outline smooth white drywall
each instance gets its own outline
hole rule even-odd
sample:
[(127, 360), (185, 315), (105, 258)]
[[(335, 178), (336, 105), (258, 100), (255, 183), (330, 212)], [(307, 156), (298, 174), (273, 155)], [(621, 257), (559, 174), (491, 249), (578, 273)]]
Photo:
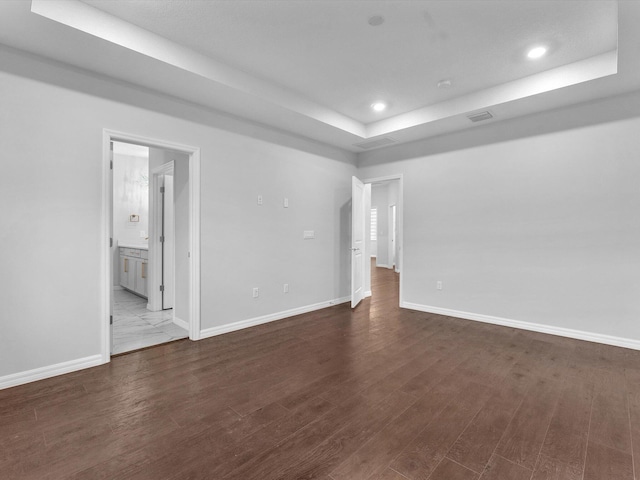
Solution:
[[(640, 140), (640, 98), (638, 94), (502, 123), (474, 131), (363, 155), (358, 174), (362, 179), (404, 173), (404, 254), (402, 267), (404, 302), (619, 337), (640, 340)], [(443, 281), (443, 290), (436, 290), (436, 281)], [(599, 124), (593, 119), (609, 117)]]
[[(138, 89), (25, 55), (9, 48), (0, 47), (0, 142), (3, 154), (3, 174), (0, 179), (1, 250), (0, 377), (96, 355), (101, 353), (101, 298), (106, 288), (101, 261), (103, 158), (103, 132), (105, 128), (201, 148), (201, 243), (202, 329), (209, 328), (349, 295), (349, 243), (347, 207), (350, 199), (350, 178), (355, 172), (353, 155)], [(315, 230), (316, 240), (302, 240), (303, 230)], [(252, 286), (262, 289), (259, 299), (251, 298)], [(290, 294), (281, 293), (284, 282), (290, 283)], [(264, 196), (264, 206), (257, 206), (256, 195)], [(283, 197), (289, 197), (290, 208), (282, 208)]]

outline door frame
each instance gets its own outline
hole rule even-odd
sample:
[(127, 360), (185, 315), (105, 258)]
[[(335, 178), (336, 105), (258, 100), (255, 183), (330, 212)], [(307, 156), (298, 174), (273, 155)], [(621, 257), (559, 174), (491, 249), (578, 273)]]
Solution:
[[(394, 174), (385, 176), (368, 178), (361, 180), (366, 184), (370, 184), (378, 182), (399, 180), (398, 201), (396, 204), (396, 220), (397, 224), (396, 235), (396, 245), (397, 255), (396, 262), (400, 264), (399, 281), (399, 305), (402, 306), (404, 302), (403, 287), (404, 259), (404, 247), (403, 243), (404, 239), (404, 185), (403, 174)], [(371, 275), (369, 270), (369, 286), (371, 282)], [(370, 258), (370, 251), (366, 253)]]
[[(149, 278), (150, 282), (148, 290), (148, 309), (152, 311), (159, 311), (163, 309), (162, 295), (159, 294), (158, 288), (162, 283), (162, 267), (163, 269), (161, 250), (163, 246), (159, 239), (160, 235), (159, 225), (162, 223), (162, 196), (157, 194), (160, 186), (160, 176), (174, 174), (175, 170), (174, 159), (150, 171), (149, 179), (150, 197), (150, 212), (153, 212), (153, 218), (149, 225)], [(174, 320), (175, 314), (175, 308), (172, 313), (172, 321)], [(173, 303), (175, 306), (175, 288), (173, 294), (174, 298)], [(172, 234), (175, 235), (175, 228)]]
[(113, 236), (113, 172), (111, 166), (111, 155), (110, 146), (111, 142), (123, 142), (176, 151), (189, 155), (189, 249), (190, 253), (189, 298), (189, 340), (199, 340), (201, 335), (200, 300), (200, 184), (200, 167), (201, 163), (200, 148), (139, 135), (107, 129), (103, 129), (103, 143), (102, 147), (103, 167), (102, 194), (102, 222), (101, 261), (102, 277), (101, 300), (102, 321), (101, 330), (101, 353), (103, 364), (111, 361), (111, 323), (113, 292), (113, 262), (114, 248), (111, 244)]

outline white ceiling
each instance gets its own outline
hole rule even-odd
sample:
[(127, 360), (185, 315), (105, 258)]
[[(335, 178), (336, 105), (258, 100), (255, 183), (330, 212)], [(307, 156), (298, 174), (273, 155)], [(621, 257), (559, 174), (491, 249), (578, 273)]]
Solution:
[[(465, 116), (488, 108), (495, 116), (491, 122), (640, 89), (639, 29), (640, 1), (521, 0), (413, 1), (389, 0), (224, 0), (6, 0), (0, 3), (0, 43), (113, 77), (353, 151), (363, 151), (355, 145), (382, 137), (404, 142), (474, 126)], [(549, 47), (549, 54), (536, 62), (525, 58), (526, 50), (537, 43)], [(370, 104), (378, 99), (390, 104), (384, 113), (372, 112)], [(384, 16), (384, 24), (373, 27), (367, 22), (372, 15)], [(452, 81), (451, 89), (437, 89), (437, 82), (446, 78)]]
[[(167, 2), (141, 0), (82, 0), (83, 2), (245, 72), (281, 85), (325, 106), (363, 123), (369, 123), (580, 60), (615, 50), (617, 45), (617, 6), (614, 2), (502, 1), (297, 1), (214, 1), (175, 0)], [(539, 62), (526, 61), (523, 55), (528, 46), (542, 42), (553, 46), (553, 53)], [(389, 102), (389, 109), (381, 115), (371, 110), (370, 105), (379, 98)], [(367, 19), (374, 14), (384, 16), (385, 22), (377, 27), (370, 26)], [(437, 82), (450, 77), (455, 86), (447, 90), (437, 89)]]

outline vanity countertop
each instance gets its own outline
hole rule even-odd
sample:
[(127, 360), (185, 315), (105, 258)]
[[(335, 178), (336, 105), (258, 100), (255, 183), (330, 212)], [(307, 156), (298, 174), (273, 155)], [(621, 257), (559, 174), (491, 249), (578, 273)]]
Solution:
[(126, 248), (144, 250), (148, 250), (148, 245), (144, 244), (127, 244), (129, 243), (121, 244), (119, 242), (118, 247), (122, 248)]

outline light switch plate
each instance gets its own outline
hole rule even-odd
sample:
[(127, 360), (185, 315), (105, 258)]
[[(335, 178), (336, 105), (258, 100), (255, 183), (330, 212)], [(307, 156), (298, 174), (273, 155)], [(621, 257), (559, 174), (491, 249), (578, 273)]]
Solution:
[(312, 230), (308, 230), (310, 231), (304, 231), (303, 234), (303, 238), (306, 239), (314, 239), (315, 237), (315, 232)]

